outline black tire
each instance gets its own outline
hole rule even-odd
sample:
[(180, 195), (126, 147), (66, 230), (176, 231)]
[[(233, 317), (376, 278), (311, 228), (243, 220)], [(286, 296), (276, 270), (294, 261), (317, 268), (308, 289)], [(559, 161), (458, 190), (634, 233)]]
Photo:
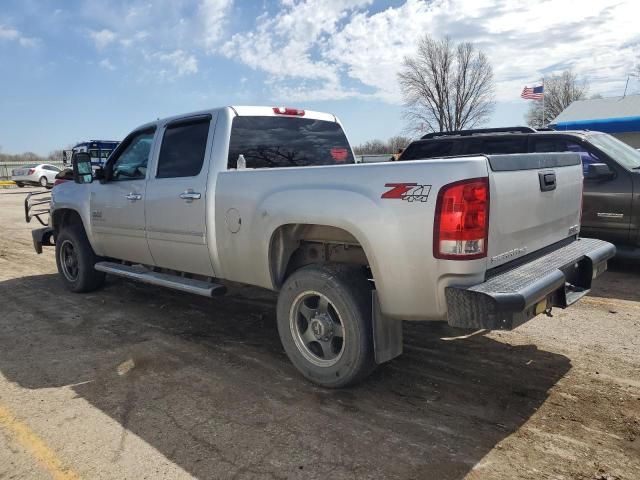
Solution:
[(24, 186), (24, 183), (20, 182), (15, 182), (17, 187), (22, 188), (24, 188), (25, 184)]
[[(59, 273), (66, 288), (75, 293), (82, 293), (94, 291), (103, 285), (105, 278), (105, 274), (95, 270), (94, 266), (100, 259), (93, 251), (91, 246), (81, 225), (71, 225), (63, 227), (55, 239), (56, 262)], [(74, 262), (69, 259), (75, 256), (75, 268), (73, 268)]]
[(48, 180), (47, 180), (46, 176), (41, 176), (39, 180), (39, 183), (41, 187), (45, 187), (46, 188), (48, 184)]
[[(337, 264), (308, 265), (296, 271), (287, 278), (279, 294), (277, 305), (277, 319), (279, 335), (287, 355), (296, 368), (310, 381), (327, 388), (340, 388), (356, 384), (370, 374), (375, 367), (372, 331), (371, 289), (363, 268)], [(329, 315), (319, 316), (320, 306), (314, 306), (315, 296), (329, 304)], [(318, 337), (317, 333), (324, 334), (328, 331), (329, 335)]]

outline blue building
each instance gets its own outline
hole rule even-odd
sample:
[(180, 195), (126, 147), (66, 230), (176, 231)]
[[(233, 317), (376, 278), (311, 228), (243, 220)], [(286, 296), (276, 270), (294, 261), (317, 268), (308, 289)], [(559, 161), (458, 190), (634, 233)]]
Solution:
[(623, 97), (603, 98), (574, 101), (548, 125), (557, 130), (590, 130), (608, 133), (636, 148), (640, 148), (640, 95), (630, 95)]

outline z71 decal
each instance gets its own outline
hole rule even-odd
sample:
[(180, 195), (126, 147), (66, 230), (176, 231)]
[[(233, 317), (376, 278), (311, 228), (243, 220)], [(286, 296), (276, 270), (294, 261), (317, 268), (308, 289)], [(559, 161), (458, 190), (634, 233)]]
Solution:
[(420, 185), (416, 183), (388, 183), (384, 186), (391, 189), (385, 192), (381, 196), (382, 199), (398, 199), (405, 200), (409, 202), (419, 201), (422, 202), (426, 202), (432, 185)]

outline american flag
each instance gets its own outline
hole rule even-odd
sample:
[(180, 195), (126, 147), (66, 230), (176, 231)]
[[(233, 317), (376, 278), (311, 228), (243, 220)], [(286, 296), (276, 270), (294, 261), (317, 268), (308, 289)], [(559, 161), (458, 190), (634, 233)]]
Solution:
[(541, 85), (534, 87), (529, 87), (525, 86), (521, 94), (521, 98), (525, 99), (534, 100), (539, 100), (543, 98), (543, 91), (544, 87)]

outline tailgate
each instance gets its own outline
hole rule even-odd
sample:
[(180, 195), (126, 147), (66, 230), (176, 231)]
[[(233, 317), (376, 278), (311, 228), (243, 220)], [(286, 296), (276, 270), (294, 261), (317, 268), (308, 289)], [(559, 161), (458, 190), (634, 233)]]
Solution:
[(488, 269), (498, 266), (579, 233), (583, 176), (580, 155), (573, 153), (536, 153), (532, 154), (498, 155), (488, 156), (489, 163), (490, 203), (487, 264)]

